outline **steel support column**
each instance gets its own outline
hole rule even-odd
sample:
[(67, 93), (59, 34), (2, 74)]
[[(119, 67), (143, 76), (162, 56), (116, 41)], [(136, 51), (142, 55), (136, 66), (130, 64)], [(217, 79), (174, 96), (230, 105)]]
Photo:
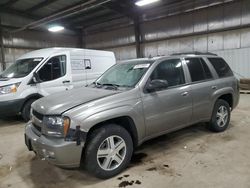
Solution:
[(142, 53), (141, 44), (142, 40), (140, 39), (142, 39), (139, 20), (137, 17), (134, 21), (134, 26), (135, 36), (136, 52), (137, 58), (141, 58), (143, 57)]
[(0, 57), (1, 55), (2, 70), (5, 70), (6, 68), (5, 57), (4, 50), (3, 35), (3, 29), (1, 25), (1, 16), (0, 18), (0, 46), (1, 52)]
[(79, 48), (86, 48), (86, 34), (84, 29), (80, 29), (77, 33), (78, 33), (78, 44)]

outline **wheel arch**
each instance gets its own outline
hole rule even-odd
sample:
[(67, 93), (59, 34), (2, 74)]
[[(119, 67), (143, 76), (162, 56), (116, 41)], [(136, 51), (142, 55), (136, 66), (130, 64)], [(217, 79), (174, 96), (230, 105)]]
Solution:
[(233, 95), (230, 93), (226, 93), (228, 94), (224, 94), (220, 96), (219, 96), (217, 100), (221, 99), (227, 102), (232, 109), (233, 105), (233, 101), (234, 103), (233, 99)]
[(138, 145), (138, 132), (135, 124), (133, 119), (129, 116), (119, 116), (121, 117), (117, 117), (106, 120), (98, 123), (91, 127), (87, 133), (86, 140), (87, 142), (91, 133), (98, 128), (99, 128), (105, 125), (110, 124), (116, 124), (121, 126), (127, 130), (128, 131), (132, 138), (134, 147), (137, 147)]
[(226, 100), (224, 101), (228, 102), (229, 105), (232, 109), (233, 107), (234, 101), (233, 96), (234, 98), (233, 92), (234, 92), (232, 88), (225, 88), (218, 90), (212, 95), (214, 96), (213, 105), (214, 106), (217, 100), (219, 99)]
[(20, 111), (22, 111), (22, 108), (23, 110), (25, 104), (30, 100), (33, 99), (37, 99), (35, 100), (42, 98), (43, 96), (37, 93), (38, 94), (32, 94), (26, 97), (24, 100), (21, 108)]

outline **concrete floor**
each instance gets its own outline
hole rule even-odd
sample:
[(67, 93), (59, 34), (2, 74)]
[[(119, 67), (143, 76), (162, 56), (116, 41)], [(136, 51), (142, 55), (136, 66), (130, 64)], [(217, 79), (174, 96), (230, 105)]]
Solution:
[(26, 149), (23, 138), (24, 124), (20, 119), (12, 120), (0, 120), (0, 188), (10, 187), (25, 188), (29, 187), (38, 188), (49, 188), (58, 187), (62, 188), (91, 187), (104, 187), (108, 188), (115, 187), (137, 187), (150, 188), (154, 186), (158, 188), (165, 187), (183, 187), (187, 188), (202, 187), (236, 188), (250, 187), (250, 104), (250, 95), (241, 95), (240, 105), (232, 114), (231, 124), (229, 128), (226, 132), (217, 134), (209, 132), (202, 124), (193, 126), (180, 131), (175, 132), (150, 141), (141, 146), (137, 151), (129, 168), (116, 177), (108, 180), (100, 180), (90, 176), (82, 170), (67, 170), (58, 168), (38, 159), (34, 154)]

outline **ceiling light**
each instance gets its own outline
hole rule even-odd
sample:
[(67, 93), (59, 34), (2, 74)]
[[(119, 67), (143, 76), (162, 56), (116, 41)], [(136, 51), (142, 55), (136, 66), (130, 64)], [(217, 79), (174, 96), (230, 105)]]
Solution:
[(51, 32), (58, 32), (64, 30), (64, 27), (59, 25), (55, 25), (57, 26), (52, 26), (47, 29)]
[(160, 0), (140, 0), (135, 3), (137, 6), (144, 6), (149, 4), (154, 3)]

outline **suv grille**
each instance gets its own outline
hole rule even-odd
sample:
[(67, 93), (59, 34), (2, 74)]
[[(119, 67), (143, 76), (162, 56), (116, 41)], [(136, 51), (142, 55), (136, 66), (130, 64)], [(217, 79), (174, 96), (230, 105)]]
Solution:
[(39, 131), (40, 133), (42, 128), (39, 126), (35, 124), (33, 124), (34, 128), (38, 131)]
[(42, 121), (44, 116), (38, 112), (34, 110), (33, 109), (32, 113), (35, 117), (41, 121)]
[(32, 122), (34, 130), (36, 134), (41, 134), (42, 128), (42, 123), (44, 115), (34, 110), (32, 110), (32, 114), (34, 118), (35, 116), (35, 119), (32, 118)]

